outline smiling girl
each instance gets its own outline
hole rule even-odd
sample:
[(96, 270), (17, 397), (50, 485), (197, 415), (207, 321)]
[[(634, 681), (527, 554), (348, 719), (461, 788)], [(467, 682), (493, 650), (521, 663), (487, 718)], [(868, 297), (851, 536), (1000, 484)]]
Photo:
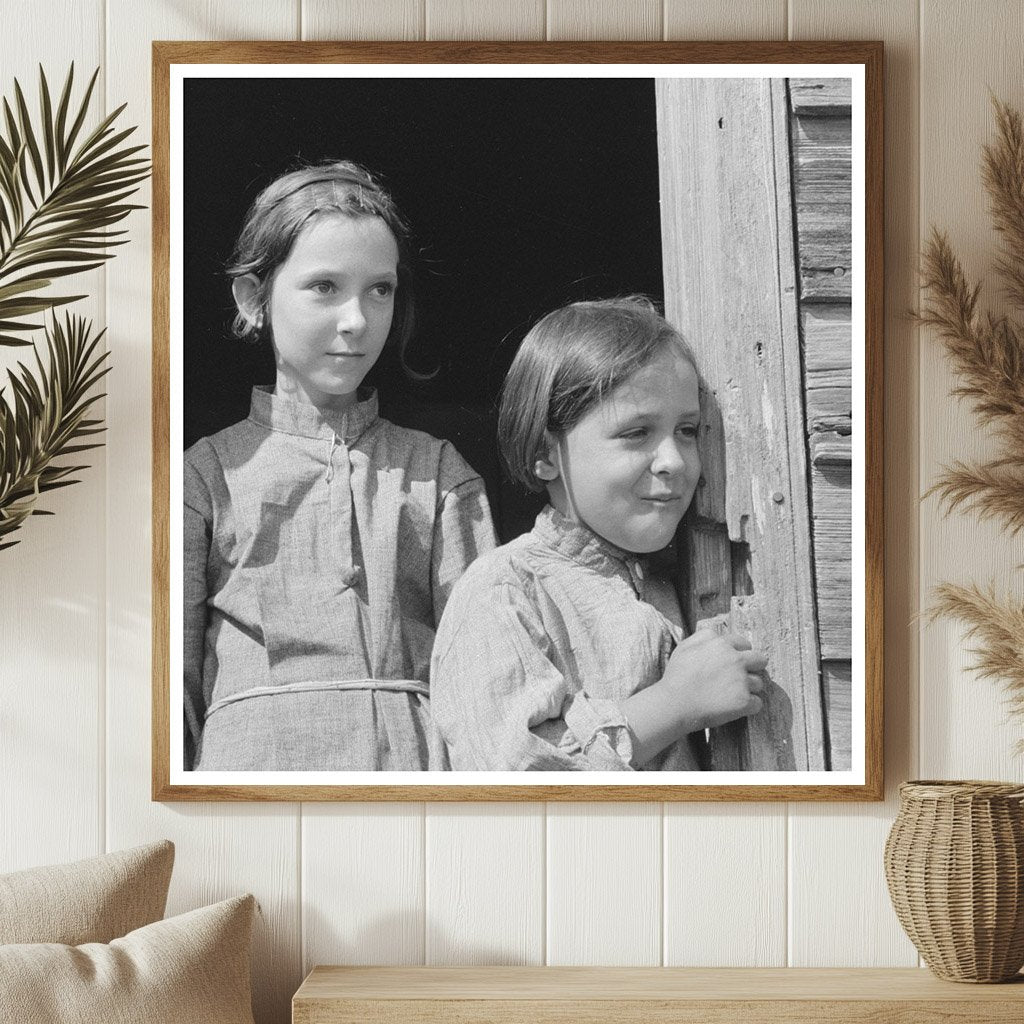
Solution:
[(431, 678), (435, 719), (448, 743), (454, 770), (696, 770), (687, 735), (759, 711), (764, 660), (743, 638), (701, 630), (686, 639), (673, 586), (651, 575), (644, 557), (670, 544), (700, 477), (698, 377), (693, 356), (683, 339), (642, 296), (574, 304), (547, 315), (527, 334), (506, 379), (499, 418), (499, 444), (511, 478), (535, 491), (546, 489), (549, 501), (531, 532), (478, 560), (455, 587), (436, 637)]
[(396, 426), (378, 416), (376, 392), (360, 386), (387, 344), (404, 356), (412, 320), (407, 227), (390, 197), (364, 168), (347, 161), (294, 170), (277, 179), (258, 196), (244, 223), (229, 271), (237, 310), (236, 334), (271, 344), (277, 365), (274, 386), (254, 388), (249, 418), (191, 446), (184, 457), (184, 678), (185, 768), (199, 770), (410, 770), (447, 767), (445, 753), (429, 715), (428, 669), (435, 628), (454, 582), (479, 553), (495, 546), (483, 483), (448, 442)]

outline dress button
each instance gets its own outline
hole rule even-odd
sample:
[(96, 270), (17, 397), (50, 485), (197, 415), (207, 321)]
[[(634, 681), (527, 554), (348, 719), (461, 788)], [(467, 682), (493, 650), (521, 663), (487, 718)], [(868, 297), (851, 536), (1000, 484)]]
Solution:
[(342, 572), (342, 582), (348, 587), (353, 587), (359, 582), (362, 576), (362, 569), (358, 566), (354, 566)]

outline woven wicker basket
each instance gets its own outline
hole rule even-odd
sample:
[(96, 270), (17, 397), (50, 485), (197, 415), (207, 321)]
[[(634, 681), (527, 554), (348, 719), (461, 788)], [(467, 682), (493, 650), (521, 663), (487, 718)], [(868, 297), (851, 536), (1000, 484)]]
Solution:
[(1024, 965), (1024, 787), (990, 782), (923, 780), (904, 783), (900, 788), (901, 806), (885, 846), (885, 869), (889, 890), (899, 921), (932, 971), (940, 977), (961, 982), (999, 982), (1015, 977)]

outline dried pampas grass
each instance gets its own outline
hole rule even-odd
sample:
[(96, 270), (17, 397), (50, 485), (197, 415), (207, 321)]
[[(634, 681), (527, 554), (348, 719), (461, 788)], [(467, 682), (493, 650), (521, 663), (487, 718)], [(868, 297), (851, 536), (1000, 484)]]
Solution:
[[(975, 414), (997, 441), (994, 456), (971, 464), (959, 461), (945, 468), (928, 493), (939, 496), (944, 515), (958, 509), (999, 522), (1012, 537), (1024, 530), (1024, 328), (1018, 319), (977, 310), (980, 285), (970, 282), (944, 233), (935, 230), (922, 255), (927, 301), (917, 320), (935, 329), (942, 340), (959, 381), (952, 394), (968, 399)], [(1024, 606), (1015, 606), (989, 589), (945, 583), (936, 588), (932, 616), (950, 616), (967, 624), (967, 637), (974, 641), (974, 667), (980, 676), (1005, 682), (1013, 711), (1024, 714)], [(1000, 250), (994, 265), (1009, 301), (1024, 309), (1024, 130), (1020, 113), (993, 98), (997, 124), (997, 140), (984, 148), (982, 180), (990, 200), (994, 225), (1000, 236)]]

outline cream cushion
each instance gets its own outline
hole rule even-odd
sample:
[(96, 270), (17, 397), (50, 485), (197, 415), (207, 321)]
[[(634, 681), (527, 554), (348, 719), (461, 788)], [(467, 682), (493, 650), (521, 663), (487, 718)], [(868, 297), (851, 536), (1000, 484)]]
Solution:
[(108, 942), (163, 917), (174, 858), (174, 845), (167, 840), (64, 865), (45, 866), (0, 876), (0, 944), (41, 942), (74, 945), (92, 942)]
[(253, 1024), (251, 1009), (250, 940), (255, 902), (248, 894), (151, 924), (107, 944), (92, 943), (76, 946), (53, 944), (20, 944), (0, 946), (0, 1020), (26, 1024)]

